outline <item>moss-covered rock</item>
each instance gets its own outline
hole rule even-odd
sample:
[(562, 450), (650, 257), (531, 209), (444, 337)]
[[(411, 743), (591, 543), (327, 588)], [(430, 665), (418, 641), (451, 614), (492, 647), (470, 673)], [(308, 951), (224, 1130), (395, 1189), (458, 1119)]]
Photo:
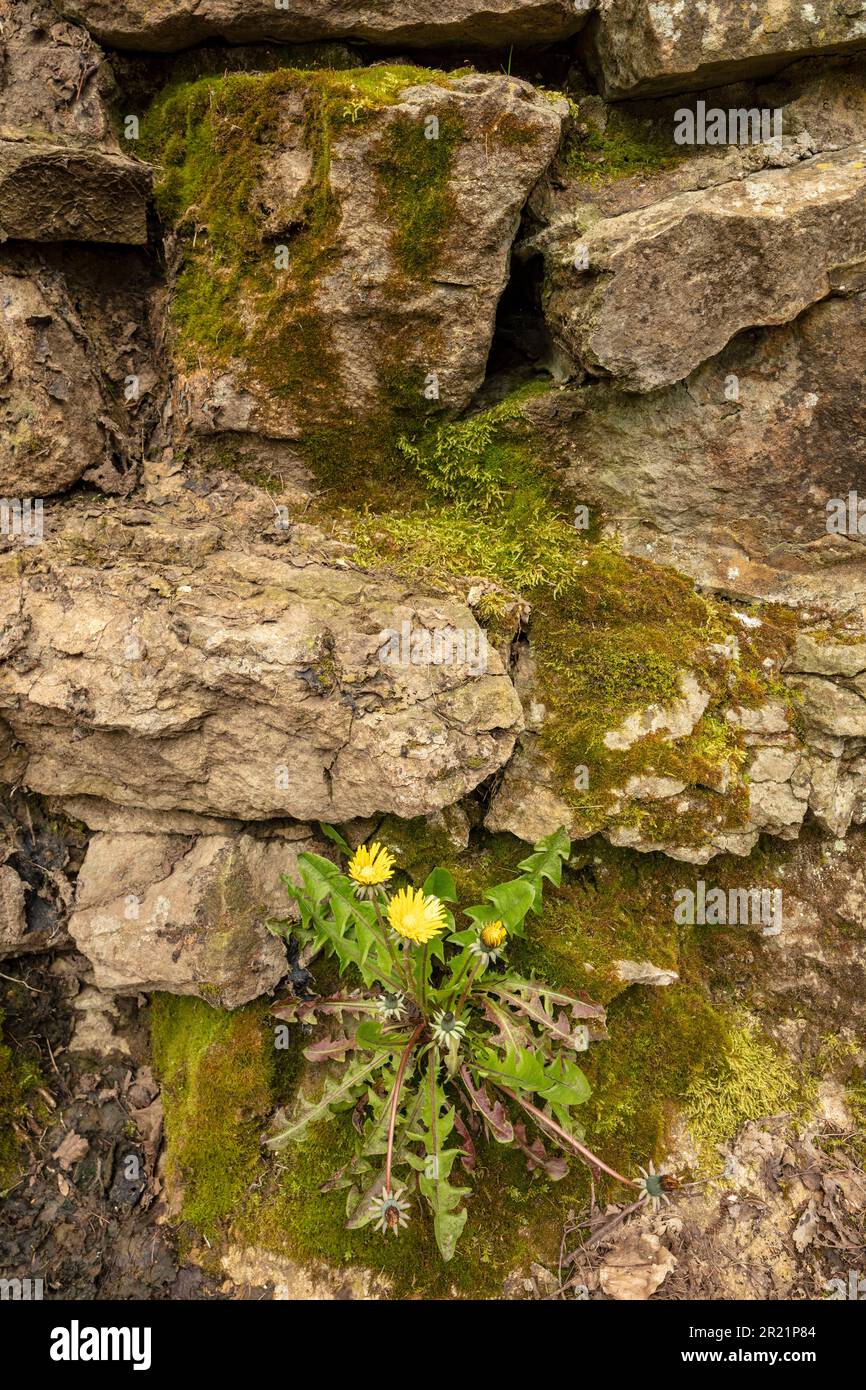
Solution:
[(196, 433), (237, 430), (297, 442), (320, 476), (331, 479), (393, 444), (398, 422), (465, 407), (482, 380), (493, 331), (496, 303), (506, 283), (510, 249), (525, 198), (557, 150), (563, 108), (518, 80), (377, 64), (368, 68), (233, 74), (175, 83), (155, 100), (142, 125), (142, 150), (157, 166), (156, 200), (166, 228), (174, 231), (180, 256), (172, 302), (175, 356), (181, 370), (182, 412)]
[(260, 1130), (271, 1107), (278, 1057), (264, 1026), (266, 1005), (258, 1003), (233, 1013), (217, 1010), (199, 999), (157, 994), (151, 1008), (153, 1062), (162, 1084), (168, 1159), (167, 1177), (175, 1209), (203, 1235), (211, 1239), (226, 1230), (256, 1179), (260, 1160)]
[(565, 823), (576, 837), (607, 829), (617, 842), (643, 848), (666, 847), (698, 860), (727, 849), (748, 854), (763, 827), (786, 835), (803, 821), (807, 795), (772, 783), (757, 794), (747, 779), (759, 740), (742, 711), (773, 705), (778, 723), (770, 739), (791, 751), (790, 778), (802, 769), (801, 746), (789, 714), (793, 701), (780, 676), (795, 631), (785, 611), (766, 606), (758, 618), (699, 592), (689, 578), (647, 559), (626, 555), (602, 532), (600, 516), (570, 495), (560, 470), (550, 465), (549, 434), (535, 422), (555, 413), (556, 390), (541, 380), (522, 387), (486, 411), (397, 440), (403, 468), (383, 493), (376, 475), (355, 491), (354, 504), (329, 501), (359, 563), (376, 571), (386, 566), (406, 578), (431, 580), (474, 598), (475, 612), (501, 650), (512, 641), (515, 612), (523, 619), (520, 642), (512, 651), (512, 675), (524, 705), (527, 731), (493, 794), (487, 820), (489, 829), (509, 831), (531, 842)]

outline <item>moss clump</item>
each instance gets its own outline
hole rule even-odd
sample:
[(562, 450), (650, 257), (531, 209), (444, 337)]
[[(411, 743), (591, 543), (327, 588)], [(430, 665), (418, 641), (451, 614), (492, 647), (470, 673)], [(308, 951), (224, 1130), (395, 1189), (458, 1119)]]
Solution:
[(789, 1066), (771, 1044), (746, 1025), (731, 1028), (723, 1049), (715, 1060), (691, 1081), (685, 1097), (686, 1111), (690, 1132), (702, 1162), (709, 1170), (720, 1166), (719, 1146), (734, 1136), (743, 1123), (794, 1109), (803, 1109), (809, 1095)]
[(485, 413), (398, 441), (404, 484), (399, 509), (374, 508), (379, 499), (368, 495), (365, 511), (344, 511), (341, 517), (357, 546), (357, 560), (361, 565), (388, 566), (408, 577), (446, 581), (458, 575), (488, 577), (515, 591), (532, 591), (542, 586), (560, 594), (583, 562), (581, 542), (565, 517), (567, 504), (552, 476), (536, 465), (523, 408), (528, 398), (546, 387), (534, 385), (522, 390)]
[(628, 111), (610, 110), (603, 131), (595, 124), (581, 122), (579, 108), (577, 116), (561, 147), (559, 161), (566, 174), (591, 184), (598, 184), (604, 181), (651, 174), (673, 167), (688, 157), (689, 149), (673, 144), (671, 121), (662, 123)]
[(672, 916), (673, 891), (681, 872), (659, 854), (637, 857), (631, 852), (618, 850), (595, 838), (573, 855), (571, 870), (564, 875), (560, 889), (549, 892), (542, 915), (535, 923), (528, 943), (533, 970), (568, 990), (585, 993), (606, 1005), (625, 988), (616, 963), (623, 961), (648, 961), (660, 968), (682, 974), (681, 938)]
[(724, 1017), (696, 990), (683, 984), (659, 989), (631, 989), (614, 1000), (608, 1011), (609, 1042), (596, 1045), (589, 1053), (587, 1072), (595, 1088), (583, 1116), (597, 1152), (627, 1173), (635, 1171), (636, 1165), (663, 1159), (670, 1141), (672, 1124), (697, 1077), (722, 1054), (730, 1034)]
[(450, 182), (453, 153), (463, 139), (463, 125), (457, 116), (443, 112), (439, 119), (438, 139), (427, 138), (424, 124), (408, 116), (399, 116), (389, 124), (379, 145), (374, 163), (383, 191), (383, 211), (393, 224), (392, 248), (398, 268), (410, 279), (420, 281), (428, 279), (439, 258), (442, 246), (454, 223), (456, 208)]
[(38, 1097), (38, 1088), (44, 1085), (39, 1069), (34, 1062), (2, 1041), (3, 1015), (0, 1011), (0, 1196), (20, 1179), (22, 1167), (21, 1148), (19, 1136), (20, 1127), (32, 1113), (44, 1115), (44, 1106)]
[(271, 1109), (278, 1054), (264, 1021), (265, 1006), (259, 1003), (229, 1014), (194, 998), (157, 994), (152, 1000), (151, 1017), (153, 1061), (163, 1089), (168, 1157), (168, 1181), (180, 1193), (182, 1216), (204, 1235), (213, 1238), (223, 1231), (257, 1176), (260, 1162), (260, 1134), (263, 1121)]

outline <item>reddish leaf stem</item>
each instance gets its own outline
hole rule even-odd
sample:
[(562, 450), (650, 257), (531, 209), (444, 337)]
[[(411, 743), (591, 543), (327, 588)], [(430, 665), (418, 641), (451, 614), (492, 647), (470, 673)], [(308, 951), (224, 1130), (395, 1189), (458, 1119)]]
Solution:
[(494, 1085), (535, 1118), (537, 1122), (545, 1126), (563, 1142), (573, 1147), (587, 1163), (605, 1172), (619, 1182), (634, 1188), (639, 1188), (641, 1184), (622, 1175), (607, 1165), (591, 1151), (571, 1136), (547, 1115), (529, 1102), (522, 1099), (514, 1092), (491, 1077)]
[(402, 1054), (399, 1065), (391, 1098), (389, 1119), (385, 1176), (385, 1189), (391, 1193), (391, 1175), (396, 1119), (405, 1071), (411, 1054), (417, 1040), (426, 1025), (426, 1021), (422, 1019), (415, 1028)]

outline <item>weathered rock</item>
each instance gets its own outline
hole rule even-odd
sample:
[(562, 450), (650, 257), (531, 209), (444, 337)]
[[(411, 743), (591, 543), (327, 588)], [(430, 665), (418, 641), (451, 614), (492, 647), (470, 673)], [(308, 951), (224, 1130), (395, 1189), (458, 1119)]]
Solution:
[[(334, 76), (342, 93), (324, 162), (306, 111), (317, 97), (310, 75), (285, 73), (276, 92), (269, 77), (245, 79), (242, 88), (230, 85), (189, 119), (194, 137), (215, 147), (230, 137), (235, 99), (243, 105), (258, 99), (279, 113), (273, 131), (248, 153), (257, 163), (251, 206), (261, 244), (261, 271), (249, 276), (250, 252), (246, 245), (212, 256), (204, 189), (176, 221), (183, 276), (205, 277), (218, 286), (239, 277), (223, 312), (244, 329), (228, 356), (182, 315), (175, 342), (178, 370), (177, 417), (197, 433), (236, 432), (300, 441), (322, 426), (353, 428), (358, 415), (380, 419), (411, 397), (423, 408), (426, 394), (451, 411), (465, 408), (483, 381), (499, 300), (508, 279), (511, 247), (526, 199), (556, 151), (565, 104), (547, 99), (525, 82), (500, 76), (469, 75), (407, 87), (397, 68), (383, 98), (368, 101), (349, 73)], [(415, 229), (406, 228), (419, 170), (431, 207)], [(307, 208), (316, 204), (334, 208), (327, 230), (310, 228)], [(440, 123), (435, 141), (424, 135), (431, 117)], [(189, 279), (182, 277), (178, 293), (189, 296)], [(343, 118), (355, 102), (357, 121)], [(279, 299), (261, 286), (280, 287)], [(287, 261), (276, 267), (280, 246)]]
[(600, 0), (598, 14), (592, 24), (590, 57), (609, 97), (620, 97), (714, 85), (742, 76), (771, 72), (805, 54), (831, 54), (866, 47), (866, 12), (859, 1), (817, 0), (804, 6), (799, 0), (777, 0), (771, 7), (743, 9), (737, 0), (720, 0), (712, 6), (694, 6), (681, 0)]
[[(675, 194), (656, 203), (576, 229), (574, 213), (565, 212), (531, 245), (544, 250), (547, 260), (546, 316), (557, 342), (593, 375), (613, 378), (630, 391), (650, 391), (681, 380), (746, 328), (787, 323), (832, 291), (834, 269), (862, 257), (866, 251), (866, 146), (860, 144), (784, 168), (762, 171), (725, 185)], [(585, 247), (588, 270), (574, 269), (577, 246)]]
[(234, 1008), (274, 988), (287, 969), (284, 945), (266, 930), (265, 921), (270, 915), (289, 916), (289, 905), (279, 874), (293, 872), (300, 847), (322, 849), (315, 838), (292, 842), (254, 839), (251, 835), (187, 837), (167, 835), (118, 835), (97, 833), (91, 841), (79, 875), (70, 932), (78, 948), (93, 964), (97, 989), (126, 993), (158, 991), (197, 995), (220, 1007)]
[(619, 980), (626, 984), (640, 984), (655, 987), (666, 987), (676, 982), (679, 977), (678, 972), (656, 966), (650, 961), (617, 960), (613, 962)]
[[(147, 357), (146, 330), (129, 317), (135, 310), (130, 282), (117, 286), (125, 315), (118, 326), (111, 322), (111, 284), (98, 291), (68, 280), (61, 267), (35, 256), (0, 255), (0, 493), (17, 497), (45, 497), (63, 490), (82, 477), (109, 493), (128, 489), (140, 447), (140, 427), (134, 421), (156, 379)], [(106, 352), (100, 336), (109, 336), (114, 328), (113, 343)], [(124, 264), (122, 269), (135, 275), (138, 267)], [(124, 386), (124, 381), (134, 383), (134, 396)]]
[(791, 677), (790, 684), (801, 695), (803, 714), (819, 732), (846, 737), (866, 737), (866, 698), (858, 690), (813, 676)]
[(703, 585), (735, 596), (804, 604), (856, 615), (866, 600), (866, 556), (862, 535), (828, 533), (828, 503), (858, 488), (866, 431), (858, 362), (866, 346), (866, 296), (857, 294), (816, 304), (790, 325), (742, 335), (679, 385), (643, 397), (606, 385), (550, 393), (530, 405), (541, 444), (559, 461), (571, 486), (584, 503), (596, 506), (629, 552), (671, 565)]
[(855, 677), (866, 671), (866, 641), (856, 638), (848, 642), (821, 638), (805, 631), (797, 636), (794, 652), (788, 664), (788, 669), (799, 672), (827, 676)]
[(237, 1285), (272, 1289), (271, 1297), (277, 1301), (379, 1300), (388, 1297), (391, 1286), (387, 1276), (360, 1267), (344, 1266), (338, 1270), (321, 1263), (305, 1264), (278, 1256), (265, 1250), (231, 1245), (222, 1257), (223, 1269)]
[[(57, 803), (64, 814), (82, 823), (92, 830), (117, 834), (160, 834), (194, 836), (209, 835), (231, 835), (242, 832), (243, 822), (200, 815), (189, 812), (175, 812), (117, 805), (99, 798), (88, 796), (76, 796)], [(298, 827), (297, 836), (302, 839), (307, 832), (305, 827)], [(281, 835), (292, 837), (286, 826), (281, 826)]]
[[(52, 575), (41, 574), (35, 546), (9, 558), (33, 567), (20, 581), (10, 563), (1, 589), (7, 644), (0, 705), (15, 736), (31, 753), (24, 783), (54, 796), (95, 796), (124, 805), (249, 820), (285, 817), (339, 821), (387, 810), (407, 817), (434, 812), (454, 802), (507, 762), (522, 723), (519, 701), (495, 651), (489, 651), (485, 670), (468, 655), (470, 640), (482, 644), (470, 610), (452, 600), (414, 595), (393, 583), (311, 560), (288, 547), (280, 560), (263, 544), (250, 553), (212, 553), (215, 542), (208, 527), (198, 555), (196, 528), (182, 531), (176, 551), (187, 560), (160, 561), (160, 513), (140, 509), (129, 518), (134, 546), (151, 539), (149, 554), (114, 562), (127, 543), (122, 526), (91, 538), (91, 554), (104, 568), (60, 559), (84, 543), (79, 530), (52, 535)], [(389, 635), (402, 633), (405, 622), (413, 632), (458, 634), (445, 660), (395, 661)]]
[(147, 204), (151, 180), (147, 166), (124, 155), (34, 140), (0, 140), (0, 237), (37, 241), (88, 241), (140, 245), (147, 243)]
[[(52, 950), (64, 950), (70, 944), (64, 925), (66, 914), (65, 908), (58, 909), (50, 900), (49, 890), (45, 888), (41, 867), (27, 864), (33, 883), (27, 882), (12, 863), (0, 864), (0, 959), (9, 958)], [(64, 895), (71, 899), (71, 891), (61, 874), (55, 873), (55, 881), (62, 886)], [(43, 889), (35, 892), (37, 884)], [(19, 869), (23, 866), (16, 860)]]
[(84, 984), (74, 998), (75, 1029), (68, 1045), (71, 1052), (102, 1056), (117, 1052), (130, 1056), (130, 1045), (121, 1028), (122, 1021), (118, 1010), (116, 996), (89, 984)]
[(21, 949), (26, 949), (27, 922), (25, 912), (25, 887), (19, 876), (11, 866), (4, 864), (0, 866), (0, 958), (18, 954)]
[(0, 0), (0, 240), (14, 238), (40, 242), (65, 241), (144, 245), (147, 240), (147, 205), (150, 192), (150, 171), (146, 165), (121, 152), (111, 122), (110, 107), (115, 82), (102, 54), (86, 31), (60, 19), (48, 0)]
[(113, 76), (104, 56), (85, 30), (61, 20), (49, 0), (0, 0), (0, 135), (5, 138), (18, 135), (46, 137), (87, 147), (117, 148), (108, 113), (108, 104), (115, 92)]
[(530, 732), (523, 735), (493, 795), (484, 825), (491, 832), (509, 832), (532, 844), (563, 826), (570, 827), (573, 819), (572, 809), (558, 785), (554, 770), (546, 763), (537, 741), (537, 735)]
[(172, 51), (215, 37), (239, 43), (263, 40), (302, 42), (330, 39), (358, 39), (381, 45), (431, 47), (441, 44), (542, 44), (569, 37), (581, 28), (595, 0), (422, 0), (297, 0), (281, 0), (279, 5), (242, 0), (125, 0), (121, 11), (111, 0), (64, 0), (60, 7), (67, 15), (85, 24), (102, 41), (115, 48)]
[[(564, 825), (576, 840), (600, 831), (613, 845), (646, 853), (659, 852), (688, 863), (705, 864), (719, 854), (749, 855), (762, 833), (796, 840), (810, 810), (822, 828), (839, 837), (866, 818), (866, 723), (866, 676), (845, 683), (816, 676), (790, 674), (786, 679), (794, 694), (796, 722), (778, 699), (752, 709), (713, 704), (713, 726), (721, 716), (737, 736), (738, 751), (712, 767), (701, 759), (690, 777), (672, 776), (658, 765), (666, 747), (687, 749), (691, 735), (700, 736), (710, 697), (692, 672), (681, 674), (682, 699), (634, 713), (617, 729), (600, 736), (600, 743), (614, 759), (627, 755), (621, 784), (616, 783), (616, 762), (604, 769), (577, 768), (573, 789), (545, 749), (544, 728), (548, 712), (535, 698), (534, 667), (530, 648), (521, 651), (514, 679), (525, 708), (526, 724), (514, 754), (493, 789), (485, 822), (488, 831), (506, 831), (531, 843)], [(725, 649), (725, 661), (739, 661), (736, 644)], [(715, 702), (728, 685), (723, 673), (712, 697)], [(578, 795), (574, 791), (588, 794), (590, 811)], [(687, 769), (687, 760), (670, 766)], [(850, 650), (858, 650), (854, 633)]]
[(662, 1243), (658, 1235), (651, 1232), (634, 1232), (627, 1235), (607, 1254), (599, 1272), (600, 1286), (605, 1295), (616, 1300), (641, 1301), (649, 1299), (659, 1288), (677, 1265), (677, 1260), (670, 1249)]
[(866, 818), (866, 760), (863, 742), (853, 741), (835, 757), (816, 759), (812, 769), (812, 790), (810, 796), (810, 809), (817, 823), (828, 833), (838, 837), (846, 835), (851, 824), (862, 824)]

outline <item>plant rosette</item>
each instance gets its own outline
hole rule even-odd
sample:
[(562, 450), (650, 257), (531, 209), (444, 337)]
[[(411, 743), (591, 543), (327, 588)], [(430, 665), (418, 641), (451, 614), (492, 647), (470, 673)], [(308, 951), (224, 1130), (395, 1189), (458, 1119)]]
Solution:
[(322, 998), (291, 998), (275, 1005), (272, 1012), (283, 1021), (323, 1025), (324, 1036), (304, 1050), (309, 1061), (338, 1064), (315, 1101), (299, 1097), (290, 1114), (279, 1113), (268, 1146), (277, 1151), (303, 1138), (311, 1126), (332, 1115), (351, 1110), (360, 1134), (353, 1162), (328, 1185), (347, 1187), (347, 1227), (373, 1226), (396, 1236), (409, 1221), (417, 1196), (430, 1208), (437, 1245), (444, 1260), (452, 1257), (467, 1220), (470, 1188), (454, 1179), (458, 1163), (469, 1182), (475, 1165), (474, 1135), (521, 1148), (531, 1172), (540, 1169), (553, 1181), (566, 1175), (566, 1153), (642, 1192), (644, 1184), (617, 1173), (587, 1148), (575, 1114), (592, 1093), (577, 1059), (593, 1037), (604, 1036), (604, 1008), (513, 972), (508, 965), (508, 940), (525, 934), (526, 916), (540, 910), (545, 880), (557, 887), (572, 846), (564, 829), (541, 840), (518, 866), (520, 876), (487, 889), (482, 903), (462, 908), (463, 927), (455, 922), (457, 892), (450, 872), (437, 867), (420, 887), (392, 888), (397, 864), (389, 851), (375, 842), (354, 852), (331, 826), (322, 829), (348, 859), (345, 873), (330, 860), (308, 852), (298, 856), (299, 884), (284, 876), (283, 883), (299, 910), (300, 923), (269, 922), (273, 933), (297, 939), (307, 961), (323, 950), (336, 957), (340, 974), (354, 976), (353, 987)]

